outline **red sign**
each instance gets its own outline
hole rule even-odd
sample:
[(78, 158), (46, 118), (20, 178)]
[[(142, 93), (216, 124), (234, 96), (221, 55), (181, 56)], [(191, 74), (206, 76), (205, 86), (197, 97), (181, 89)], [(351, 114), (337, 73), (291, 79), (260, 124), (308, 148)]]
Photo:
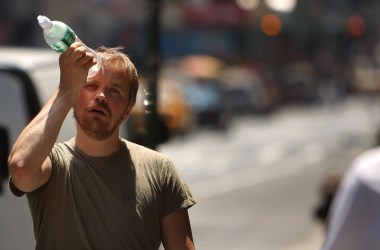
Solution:
[(182, 12), (185, 22), (192, 25), (206, 26), (219, 27), (240, 27), (244, 26), (249, 22), (250, 13), (241, 9), (236, 5), (232, 3), (224, 3), (222, 4), (214, 4), (198, 6), (187, 6), (183, 7)]

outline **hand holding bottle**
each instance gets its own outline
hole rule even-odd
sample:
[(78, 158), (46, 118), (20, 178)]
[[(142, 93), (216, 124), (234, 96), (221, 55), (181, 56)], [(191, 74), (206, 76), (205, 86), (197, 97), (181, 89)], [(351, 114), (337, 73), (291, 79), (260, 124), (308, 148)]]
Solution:
[(101, 57), (93, 50), (85, 45), (77, 36), (73, 30), (69, 26), (62, 22), (58, 21), (52, 21), (48, 18), (39, 14), (38, 19), (39, 24), (43, 30), (45, 40), (50, 47), (57, 52), (61, 53), (67, 50), (70, 46), (72, 44), (76, 41), (82, 43), (86, 50), (92, 54), (96, 60), (96, 65), (90, 68), (88, 72), (88, 78), (94, 75), (100, 70), (102, 63)]
[(89, 70), (92, 66), (96, 64), (96, 61), (91, 53), (87, 51), (86, 47), (82, 44), (78, 42), (74, 42), (73, 44), (60, 55), (59, 62), (61, 74), (60, 77), (60, 89), (68, 91), (75, 96), (79, 93), (80, 90), (87, 81), (87, 75)]

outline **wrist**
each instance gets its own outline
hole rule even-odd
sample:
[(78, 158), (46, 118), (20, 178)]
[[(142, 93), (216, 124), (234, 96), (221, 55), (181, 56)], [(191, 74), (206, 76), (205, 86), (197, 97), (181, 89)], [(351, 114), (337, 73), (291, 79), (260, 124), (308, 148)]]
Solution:
[(74, 103), (79, 95), (80, 89), (78, 90), (71, 88), (67, 88), (59, 86), (57, 91), (56, 92), (56, 97), (55, 99), (59, 101), (61, 104), (61, 102), (66, 103), (71, 107)]

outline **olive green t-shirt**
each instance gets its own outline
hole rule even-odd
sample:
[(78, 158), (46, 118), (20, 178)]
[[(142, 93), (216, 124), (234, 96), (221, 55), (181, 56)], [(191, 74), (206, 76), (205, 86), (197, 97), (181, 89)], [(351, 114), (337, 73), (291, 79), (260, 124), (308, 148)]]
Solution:
[(188, 208), (196, 203), (187, 185), (173, 164), (166, 156), (136, 144), (123, 140), (123, 146), (113, 155), (106, 157), (91, 157), (82, 152), (75, 146), (74, 139), (67, 142), (56, 144), (49, 156), (52, 163), (52, 173), (48, 182), (42, 187), (27, 195), (30, 209), (33, 220), (36, 240), (36, 249), (59, 250), (90, 249), (119, 250), (123, 249), (140, 250), (158, 249), (161, 242), (160, 220), (166, 215), (184, 208)]

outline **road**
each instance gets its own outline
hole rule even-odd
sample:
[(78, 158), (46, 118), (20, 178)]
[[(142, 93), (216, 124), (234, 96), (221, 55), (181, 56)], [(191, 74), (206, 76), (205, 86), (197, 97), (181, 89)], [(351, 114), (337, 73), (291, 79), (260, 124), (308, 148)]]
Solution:
[(174, 142), (162, 146), (160, 150), (174, 159), (198, 199), (198, 204), (190, 210), (195, 240), (199, 249), (216, 250), (253, 250), (306, 250), (319, 249), (323, 239), (324, 229), (313, 217), (313, 212), (319, 200), (318, 193), (323, 178), (331, 173), (343, 173), (350, 164), (351, 160), (364, 150), (372, 146), (374, 142), (373, 134), (377, 123), (376, 108), (372, 107), (372, 103), (363, 102), (355, 99), (330, 108), (322, 106), (314, 107), (290, 107), (265, 118), (244, 118), (237, 120), (226, 134), (205, 132), (199, 132), (187, 138), (179, 138)]
[[(323, 177), (332, 171), (344, 172), (353, 158), (373, 144), (373, 131), (377, 122), (373, 110), (368, 110), (368, 104), (356, 99), (351, 99), (333, 107), (318, 106), (314, 107), (288, 107), (271, 115), (263, 117), (243, 117), (235, 120), (227, 131), (200, 130), (182, 137), (177, 137), (167, 143), (160, 146), (158, 150), (170, 156), (188, 182), (199, 203), (189, 210), (197, 249), (214, 250), (250, 250), (254, 249), (263, 250), (307, 250), (318, 249), (323, 237), (323, 228), (312, 218), (312, 212), (318, 201), (318, 188)], [(26, 199), (13, 197), (8, 190), (0, 197), (0, 250), (18, 250), (33, 249), (33, 232)]]

